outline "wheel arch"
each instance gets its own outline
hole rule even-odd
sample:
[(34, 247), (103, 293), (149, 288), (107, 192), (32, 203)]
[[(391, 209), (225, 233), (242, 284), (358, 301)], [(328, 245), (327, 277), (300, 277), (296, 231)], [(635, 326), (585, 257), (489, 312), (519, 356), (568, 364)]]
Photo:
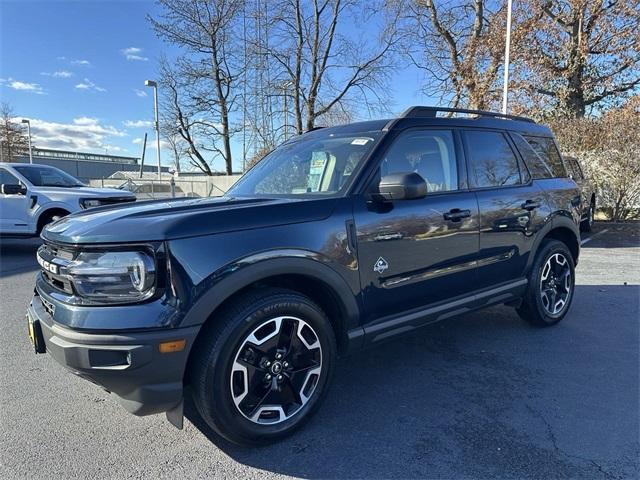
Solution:
[(573, 221), (568, 218), (559, 216), (555, 218), (545, 226), (545, 228), (538, 234), (538, 238), (535, 244), (528, 262), (528, 268), (531, 267), (536, 256), (540, 246), (545, 239), (555, 239), (564, 243), (570, 250), (575, 265), (577, 265), (580, 251), (580, 237), (578, 228)]
[(185, 316), (180, 325), (186, 327), (201, 324), (202, 327), (215, 321), (216, 314), (227, 305), (246, 292), (259, 288), (272, 287), (286, 288), (309, 297), (327, 314), (336, 336), (339, 352), (346, 352), (349, 347), (348, 331), (358, 327), (359, 308), (354, 294), (344, 279), (332, 268), (318, 261), (305, 258), (274, 258), (243, 267), (227, 277), (211, 286), (206, 293), (199, 298)]
[(57, 214), (64, 216), (68, 215), (72, 212), (64, 208), (57, 206), (52, 206), (54, 207), (49, 207), (39, 212), (36, 222), (36, 233), (39, 235), (42, 230), (44, 226), (44, 222), (49, 218)]

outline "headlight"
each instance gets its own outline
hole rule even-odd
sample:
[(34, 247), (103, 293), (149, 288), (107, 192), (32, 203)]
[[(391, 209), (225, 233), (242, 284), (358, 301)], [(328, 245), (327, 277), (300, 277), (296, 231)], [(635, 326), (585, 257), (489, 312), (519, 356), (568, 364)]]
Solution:
[(81, 207), (84, 209), (101, 206), (103, 202), (99, 199), (82, 199), (80, 202)]
[(116, 251), (112, 252), (81, 252), (67, 267), (67, 273), (79, 296), (103, 303), (123, 303), (143, 300), (153, 295), (155, 283), (155, 263), (153, 258), (147, 253), (140, 251)]

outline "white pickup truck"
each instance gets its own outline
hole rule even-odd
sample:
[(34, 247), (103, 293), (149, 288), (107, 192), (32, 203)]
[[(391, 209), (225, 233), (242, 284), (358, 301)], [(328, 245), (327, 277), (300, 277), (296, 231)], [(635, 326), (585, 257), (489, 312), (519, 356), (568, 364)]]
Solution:
[(72, 176), (57, 168), (45, 165), (17, 163), (0, 163), (0, 236), (38, 236), (45, 225), (73, 212), (93, 207), (135, 201), (136, 197), (133, 193), (116, 189), (88, 187)]

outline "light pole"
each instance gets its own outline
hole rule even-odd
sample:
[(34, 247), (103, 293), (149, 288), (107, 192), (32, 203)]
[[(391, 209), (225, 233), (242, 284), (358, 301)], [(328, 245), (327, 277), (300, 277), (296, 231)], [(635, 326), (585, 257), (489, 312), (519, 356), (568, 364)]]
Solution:
[(288, 118), (289, 114), (288, 109), (288, 102), (287, 104), (288, 96), (288, 88), (294, 84), (290, 81), (285, 81), (282, 85), (284, 100), (283, 104), (284, 109), (283, 113), (284, 119), (284, 136), (285, 142), (288, 138), (288, 129), (289, 131)]
[(154, 88), (154, 127), (156, 131), (156, 143), (158, 179), (161, 180), (161, 165), (160, 142), (159, 122), (158, 117), (158, 106), (157, 83), (151, 80), (145, 80), (145, 86)]
[(29, 154), (30, 164), (33, 164), (32, 151), (31, 135), (30, 126), (30, 121), (27, 119), (22, 119), (21, 123), (25, 123), (27, 124), (28, 134), (28, 140)]
[(502, 113), (505, 114), (507, 113), (508, 85), (509, 77), (510, 49), (511, 28), (512, 10), (512, 0), (508, 0), (507, 11), (507, 24), (505, 52), (504, 69), (503, 101), (502, 109)]

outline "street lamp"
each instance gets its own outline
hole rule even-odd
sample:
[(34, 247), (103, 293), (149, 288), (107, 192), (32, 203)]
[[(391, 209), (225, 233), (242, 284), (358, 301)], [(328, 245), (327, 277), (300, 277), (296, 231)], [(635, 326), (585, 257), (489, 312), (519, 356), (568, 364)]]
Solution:
[(154, 127), (156, 131), (156, 143), (158, 178), (161, 179), (161, 166), (160, 143), (159, 121), (158, 118), (158, 107), (157, 84), (155, 81), (149, 80), (145, 80), (145, 86), (154, 88)]
[(32, 151), (31, 135), (30, 126), (30, 121), (27, 119), (22, 119), (21, 123), (25, 123), (27, 124), (28, 134), (28, 140), (29, 154), (30, 164), (33, 164)]

